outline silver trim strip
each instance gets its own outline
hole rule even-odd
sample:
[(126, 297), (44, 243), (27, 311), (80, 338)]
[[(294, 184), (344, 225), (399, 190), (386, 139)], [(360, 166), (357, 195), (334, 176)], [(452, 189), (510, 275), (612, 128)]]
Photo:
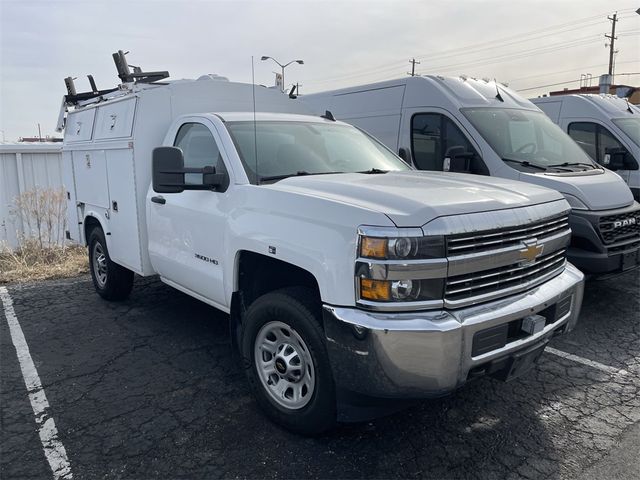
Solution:
[(396, 260), (391, 260), (379, 261), (362, 258), (356, 260), (356, 273), (363, 277), (378, 280), (417, 280), (439, 278), (443, 279), (447, 276), (448, 266), (447, 258), (435, 259), (427, 259), (401, 262)]

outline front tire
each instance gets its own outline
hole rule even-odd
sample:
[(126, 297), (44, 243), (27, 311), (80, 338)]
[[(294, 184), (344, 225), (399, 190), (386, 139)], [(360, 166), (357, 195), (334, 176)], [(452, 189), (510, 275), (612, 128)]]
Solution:
[(90, 232), (88, 245), (89, 261), (91, 274), (94, 286), (98, 294), (103, 298), (110, 301), (124, 300), (128, 297), (132, 289), (134, 276), (133, 272), (113, 262), (110, 258), (104, 234), (100, 227), (96, 227)]
[(299, 287), (292, 287), (265, 294), (249, 306), (243, 322), (242, 349), (247, 377), (257, 402), (269, 418), (290, 431), (306, 435), (315, 435), (333, 428), (336, 423), (336, 400), (334, 383), (321, 325), (320, 303), (311, 290)]

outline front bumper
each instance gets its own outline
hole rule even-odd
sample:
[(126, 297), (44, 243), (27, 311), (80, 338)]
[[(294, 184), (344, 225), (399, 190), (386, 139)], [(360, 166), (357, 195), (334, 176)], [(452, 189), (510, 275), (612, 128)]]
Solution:
[(618, 215), (632, 215), (636, 213), (640, 222), (640, 209), (638, 204), (634, 202), (631, 206), (619, 209), (606, 211), (587, 211), (573, 210), (569, 218), (572, 235), (571, 244), (567, 253), (569, 261), (585, 273), (593, 275), (614, 275), (640, 266), (640, 239), (638, 235), (625, 237), (605, 243), (600, 232), (599, 224), (602, 218)]
[[(441, 396), (459, 387), (485, 367), (546, 340), (555, 334), (572, 330), (577, 320), (582, 302), (584, 274), (568, 263), (563, 273), (530, 291), (498, 300), (458, 310), (442, 310), (407, 313), (384, 313), (324, 305), (324, 323), (328, 351), (336, 383), (339, 388), (371, 397), (388, 398), (420, 398)], [(478, 333), (494, 327), (519, 321), (528, 315), (549, 312), (559, 304), (568, 305), (560, 317), (549, 319), (541, 332), (512, 339), (499, 348), (481, 353), (474, 352), (474, 336)]]

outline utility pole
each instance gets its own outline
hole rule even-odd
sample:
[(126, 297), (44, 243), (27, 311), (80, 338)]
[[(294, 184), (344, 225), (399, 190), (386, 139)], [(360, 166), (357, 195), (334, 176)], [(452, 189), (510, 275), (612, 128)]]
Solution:
[(612, 28), (611, 35), (604, 34), (606, 35), (604, 36), (610, 40), (609, 47), (610, 50), (609, 55), (609, 65), (608, 74), (613, 76), (613, 70), (615, 49), (615, 41), (617, 38), (615, 35), (616, 24), (618, 20), (617, 16), (617, 12), (610, 16), (606, 17), (612, 22)]
[(415, 58), (411, 58), (413, 59), (408, 62), (412, 64), (412, 68), (410, 74), (408, 71), (407, 74), (411, 76), (415, 76), (415, 66), (416, 64), (420, 64), (420, 62), (415, 60)]

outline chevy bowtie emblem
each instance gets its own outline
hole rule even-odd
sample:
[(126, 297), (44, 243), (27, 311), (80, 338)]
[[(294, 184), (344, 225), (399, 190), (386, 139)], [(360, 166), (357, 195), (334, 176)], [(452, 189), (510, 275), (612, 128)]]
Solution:
[(544, 245), (538, 245), (537, 240), (535, 239), (522, 241), (525, 248), (519, 251), (522, 262), (520, 263), (530, 263), (532, 262), (541, 255), (544, 249)]

